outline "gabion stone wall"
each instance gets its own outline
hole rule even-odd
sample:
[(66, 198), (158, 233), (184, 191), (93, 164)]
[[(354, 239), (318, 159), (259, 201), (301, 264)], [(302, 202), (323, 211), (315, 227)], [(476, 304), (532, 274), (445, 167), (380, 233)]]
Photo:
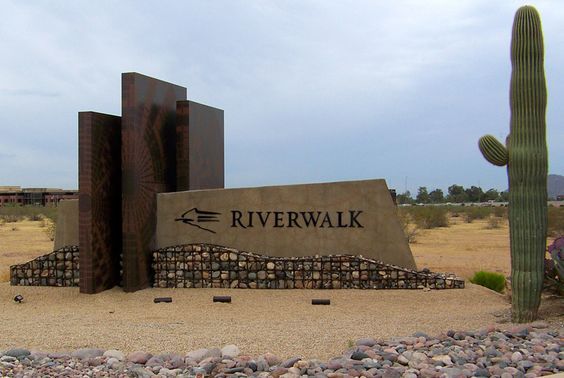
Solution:
[(426, 271), (418, 272), (358, 256), (344, 255), (305, 257), (271, 257), (218, 246), (203, 244), (189, 244), (163, 248), (153, 253), (153, 267), (155, 275), (154, 286), (164, 288), (170, 287), (185, 288), (215, 288), (322, 289), (356, 288), (361, 289), (441, 289), (464, 288), (464, 280), (451, 275), (433, 273)]
[(50, 253), (39, 257), (26, 263), (18, 265), (14, 265), (10, 267), (10, 279), (11, 285), (28, 286), (79, 286), (79, 251), (78, 246), (66, 246)]

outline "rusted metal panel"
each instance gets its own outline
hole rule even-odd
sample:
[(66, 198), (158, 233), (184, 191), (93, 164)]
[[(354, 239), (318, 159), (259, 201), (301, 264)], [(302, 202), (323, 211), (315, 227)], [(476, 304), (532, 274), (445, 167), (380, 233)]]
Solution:
[(85, 293), (95, 293), (111, 288), (119, 283), (120, 276), (121, 226), (121, 117), (93, 112), (79, 112), (79, 235), (80, 257), (80, 292)]
[(223, 110), (191, 101), (177, 101), (177, 147), (176, 151), (177, 161), (177, 191), (224, 188), (224, 114)]
[(151, 266), (151, 253), (155, 245), (156, 219), (156, 193), (176, 191), (176, 101), (186, 100), (186, 88), (136, 73), (123, 73), (122, 78), (122, 129), (121, 133), (122, 147), (121, 165), (122, 175), (122, 240), (123, 262), (123, 286), (125, 291), (134, 291), (151, 286), (152, 281)]

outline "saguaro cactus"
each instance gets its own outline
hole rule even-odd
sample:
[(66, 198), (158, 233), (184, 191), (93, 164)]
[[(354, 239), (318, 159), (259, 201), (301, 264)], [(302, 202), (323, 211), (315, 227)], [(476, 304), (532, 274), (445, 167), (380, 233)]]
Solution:
[(479, 148), (486, 159), (493, 164), (501, 166), (507, 165), (509, 184), (509, 211), (512, 278), (512, 317), (514, 322), (529, 322), (536, 318), (539, 305), (544, 274), (544, 258), (546, 243), (547, 207), (547, 157), (545, 112), (547, 95), (544, 71), (544, 50), (540, 16), (533, 6), (522, 6), (516, 13), (513, 25), (511, 48), (512, 73), (510, 87), (510, 133), (504, 146), (491, 135), (483, 136), (479, 142)]

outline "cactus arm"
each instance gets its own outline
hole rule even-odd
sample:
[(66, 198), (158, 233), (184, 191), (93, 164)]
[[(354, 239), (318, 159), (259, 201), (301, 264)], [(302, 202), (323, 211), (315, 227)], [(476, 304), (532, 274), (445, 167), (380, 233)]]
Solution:
[(509, 154), (507, 148), (494, 137), (490, 135), (485, 135), (479, 139), (479, 148), (482, 154), (487, 161), (494, 165), (499, 166), (505, 166), (508, 162), (508, 158)]

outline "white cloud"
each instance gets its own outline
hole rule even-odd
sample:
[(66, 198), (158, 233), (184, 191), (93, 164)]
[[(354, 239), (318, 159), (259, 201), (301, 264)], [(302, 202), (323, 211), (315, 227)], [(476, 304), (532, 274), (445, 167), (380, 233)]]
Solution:
[[(0, 177), (18, 177), (24, 186), (41, 186), (58, 172), (62, 184), (76, 182), (76, 113), (84, 109), (120, 114), (120, 72), (137, 71), (188, 87), (189, 98), (225, 109), (227, 183), (234, 186), (288, 182), (379, 177), (402, 183), (407, 174), (423, 182), (427, 176), (437, 181), (437, 166), (447, 181), (457, 177), (460, 183), (504, 187), (504, 174), (485, 170), (474, 143), (485, 132), (504, 135), (508, 132), (509, 39), (513, 13), (521, 4), (516, 1), (442, 1), (346, 2), (321, 0), (278, 2), (145, 1), (5, 2), (0, 31), (4, 54), (0, 64), (0, 123), (3, 139), (0, 152), (26, 157), (0, 164)], [(564, 114), (557, 106), (563, 95), (563, 80), (558, 73), (564, 62), (564, 37), (560, 30), (564, 20), (564, 5), (551, 1), (538, 1), (545, 32), (549, 97), (549, 136), (559, 136), (557, 127)], [(564, 171), (562, 150), (551, 140), (551, 166), (556, 174)], [(333, 154), (344, 146), (354, 150), (352, 154)], [(449, 164), (434, 164), (449, 155)], [(444, 188), (453, 182), (436, 182)]]

